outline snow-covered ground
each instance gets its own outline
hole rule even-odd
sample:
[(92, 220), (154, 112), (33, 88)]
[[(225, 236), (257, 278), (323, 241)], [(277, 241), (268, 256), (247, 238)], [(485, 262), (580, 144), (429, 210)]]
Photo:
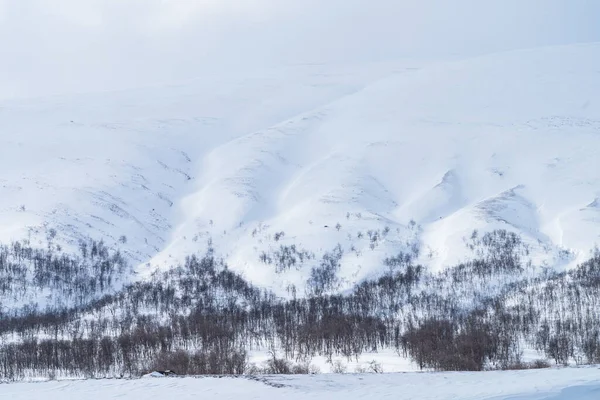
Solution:
[(0, 399), (23, 400), (58, 400), (91, 398), (105, 400), (119, 398), (128, 400), (157, 398), (198, 399), (300, 399), (374, 399), (425, 400), (593, 400), (600, 398), (600, 370), (596, 367), (582, 368), (474, 373), (426, 373), (342, 375), (286, 376), (265, 377), (255, 381), (249, 378), (215, 377), (189, 378), (146, 378), (134, 380), (110, 380), (58, 381), (38, 383), (21, 383), (0, 385)]

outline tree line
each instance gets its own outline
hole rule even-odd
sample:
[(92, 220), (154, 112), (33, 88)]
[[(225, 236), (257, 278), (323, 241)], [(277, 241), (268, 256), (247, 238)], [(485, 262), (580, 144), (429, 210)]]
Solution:
[[(106, 288), (130, 269), (117, 252), (93, 243), (75, 257), (55, 250), (24, 249), (15, 244), (0, 249), (0, 271), (24, 270), (0, 295), (6, 305), (25, 280), (36, 282), (32, 290), (54, 290), (72, 301), (50, 303), (44, 308), (32, 306), (4, 309), (0, 314), (0, 380), (14, 380), (34, 376), (70, 375), (87, 377), (136, 376), (153, 369), (169, 369), (196, 374), (236, 374), (261, 372), (308, 372), (311, 358), (324, 355), (332, 364), (335, 357), (356, 358), (364, 353), (392, 348), (426, 370), (475, 370), (524, 367), (522, 354), (524, 347), (536, 349), (558, 365), (573, 361), (582, 364), (600, 362), (600, 253), (592, 255), (589, 260), (570, 271), (560, 273), (538, 268), (526, 261), (529, 250), (518, 236), (505, 230), (481, 234), (474, 233), (467, 244), (474, 254), (473, 260), (435, 272), (415, 263), (412, 256), (402, 253), (381, 261), (385, 271), (380, 277), (359, 283), (348, 293), (331, 295), (343, 257), (340, 245), (313, 263), (306, 297), (281, 298), (252, 284), (234, 272), (209, 248), (203, 256), (190, 255), (183, 264), (153, 275), (149, 280), (124, 285), (112, 293)], [(272, 349), (274, 357), (262, 370), (250, 364), (247, 352), (256, 349)], [(86, 276), (86, 285), (76, 279), (60, 280), (69, 276)]]

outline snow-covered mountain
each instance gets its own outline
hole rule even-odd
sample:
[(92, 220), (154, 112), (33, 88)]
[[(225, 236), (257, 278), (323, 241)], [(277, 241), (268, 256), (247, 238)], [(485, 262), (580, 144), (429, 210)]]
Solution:
[[(340, 68), (332, 65), (303, 66), (239, 75), (206, 76), (185, 84), (128, 91), (3, 102), (0, 106), (0, 238), (5, 241), (32, 236), (40, 241), (54, 228), (63, 241), (74, 243), (82, 236), (101, 238), (126, 250), (142, 272), (148, 271), (147, 263), (168, 268), (186, 255), (206, 249), (209, 241), (232, 268), (260, 286), (282, 293), (291, 284), (302, 285), (310, 270), (301, 266), (328, 253), (340, 252), (341, 276), (347, 286), (383, 271), (383, 260), (402, 252), (438, 269), (471, 256), (464, 242), (476, 230), (504, 229), (518, 233), (531, 246), (533, 262), (563, 268), (585, 259), (600, 240), (600, 75), (600, 45), (593, 44), (523, 50), (449, 62), (405, 62)], [(295, 260), (294, 268), (277, 271), (283, 252)]]

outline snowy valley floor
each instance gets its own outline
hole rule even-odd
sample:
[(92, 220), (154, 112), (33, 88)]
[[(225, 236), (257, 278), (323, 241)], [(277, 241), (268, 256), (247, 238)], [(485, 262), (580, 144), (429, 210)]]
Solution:
[(358, 399), (481, 400), (600, 400), (600, 368), (596, 367), (477, 373), (418, 373), (346, 375), (282, 376), (264, 377), (257, 381), (250, 378), (146, 378), (134, 380), (92, 380), (5, 384), (0, 384), (0, 400), (45, 400), (94, 399), (101, 400), (118, 398), (127, 400), (164, 398), (181, 400), (190, 399), (287, 399), (342, 399), (347, 400)]

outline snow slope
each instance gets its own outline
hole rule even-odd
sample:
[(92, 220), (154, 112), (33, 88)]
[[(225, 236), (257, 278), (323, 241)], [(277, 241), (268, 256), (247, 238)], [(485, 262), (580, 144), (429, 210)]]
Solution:
[[(188, 253), (205, 250), (209, 237), (218, 253), (225, 256), (231, 267), (254, 282), (282, 293), (293, 284), (302, 288), (313, 264), (339, 244), (343, 251), (340, 273), (340, 290), (381, 271), (383, 258), (420, 249), (420, 260), (437, 268), (470, 257), (462, 240), (476, 230), (506, 229), (517, 232), (532, 246), (534, 262), (562, 268), (584, 259), (600, 240), (600, 164), (596, 153), (600, 145), (600, 44), (515, 51), (460, 61), (430, 64), (416, 70), (412, 64), (351, 67), (307, 66), (246, 77), (210, 76), (185, 85), (104, 94), (4, 103), (0, 106), (0, 194), (1, 236), (4, 240), (26, 236), (26, 227), (47, 224), (76, 238), (80, 235), (105, 236), (117, 241), (120, 235), (127, 235), (126, 247), (145, 272), (145, 263), (167, 267)], [(260, 254), (273, 255), (280, 247), (293, 245), (315, 257), (277, 276), (274, 266), (260, 261)]]
[(163, 249), (168, 242), (180, 208), (180, 198), (191, 190), (191, 184), (201, 172), (201, 160), (213, 149), (237, 137), (273, 124), (361, 89), (371, 81), (395, 70), (397, 66), (385, 65), (331, 68), (317, 65), (292, 67), (271, 71), (250, 71), (236, 75), (205, 76), (193, 81), (171, 86), (150, 87), (137, 90), (0, 102), (0, 212), (2, 220), (0, 239), (6, 241), (23, 239), (34, 229), (41, 233), (34, 237), (44, 240), (43, 224), (75, 239), (85, 235), (114, 242), (122, 235), (127, 236), (127, 248), (137, 261), (142, 262)]
[[(174, 239), (159, 257), (180, 252), (187, 247), (182, 238), (203, 230), (217, 241), (225, 230), (230, 239), (223, 247), (232, 265), (265, 286), (273, 282), (272, 271), (257, 268), (257, 252), (265, 247), (277, 248), (281, 242), (323, 252), (341, 243), (345, 251), (341, 274), (349, 282), (359, 280), (381, 269), (381, 259), (407, 249), (415, 241), (419, 244), (423, 261), (439, 267), (468, 258), (463, 241), (474, 230), (506, 229), (520, 233), (533, 248), (535, 261), (558, 267), (584, 259), (599, 240), (597, 199), (600, 195), (600, 165), (596, 153), (600, 145), (600, 74), (596, 67), (600, 56), (600, 44), (511, 52), (457, 62), (436, 64), (408, 74), (395, 74), (328, 105), (219, 146), (205, 157), (195, 192), (182, 201), (184, 219), (176, 226)], [(387, 227), (392, 229), (372, 250), (368, 238), (357, 239), (357, 232)], [(293, 270), (281, 286), (301, 280)], [(287, 235), (275, 244), (272, 235), (283, 231)], [(339, 232), (333, 228), (338, 222), (343, 226)], [(256, 245), (257, 234), (264, 242)]]
[(0, 399), (27, 400), (44, 399), (79, 399), (92, 397), (99, 400), (118, 398), (137, 399), (172, 397), (180, 399), (210, 398), (227, 399), (306, 399), (375, 399), (392, 398), (402, 400), (448, 400), (452, 399), (469, 400), (596, 400), (600, 394), (600, 385), (598, 381), (599, 368), (475, 373), (417, 373), (374, 375), (280, 376), (260, 378), (256, 380), (248, 378), (148, 378), (133, 380), (108, 380), (58, 381), (38, 383), (21, 383), (0, 385)]

